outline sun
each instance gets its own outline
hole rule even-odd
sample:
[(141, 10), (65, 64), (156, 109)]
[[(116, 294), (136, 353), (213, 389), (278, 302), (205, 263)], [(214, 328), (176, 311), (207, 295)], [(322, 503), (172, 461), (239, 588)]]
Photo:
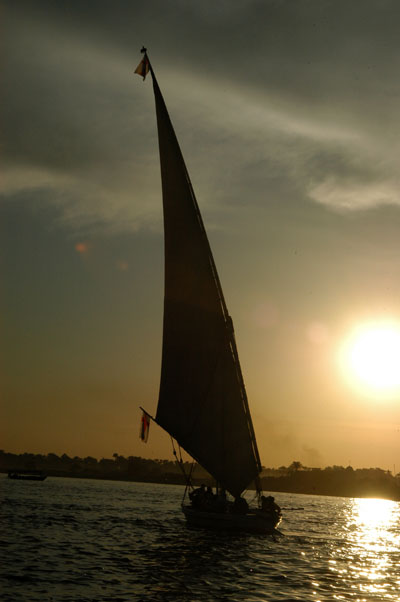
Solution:
[(358, 328), (351, 334), (342, 351), (342, 362), (349, 377), (356, 385), (361, 386), (371, 393), (391, 395), (400, 392), (400, 325), (393, 323), (386, 323), (382, 324), (366, 324)]

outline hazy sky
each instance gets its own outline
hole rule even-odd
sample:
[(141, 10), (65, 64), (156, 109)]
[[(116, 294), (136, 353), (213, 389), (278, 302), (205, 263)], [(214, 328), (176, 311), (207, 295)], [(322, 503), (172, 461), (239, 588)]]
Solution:
[(341, 366), (338, 353), (352, 331), (365, 323), (400, 320), (400, 195), (399, 182), (400, 4), (396, 1), (244, 0), (14, 1), (2, 1), (1, 230), (1, 447), (8, 451), (103, 456), (118, 454), (171, 458), (169, 438), (153, 425), (147, 447), (138, 440), (140, 404), (155, 413), (160, 371), (163, 288), (163, 244), (161, 190), (154, 102), (151, 82), (132, 75), (146, 44), (183, 151), (208, 232), (233, 323), (263, 465), (277, 466), (298, 460), (307, 465), (347, 464), (400, 469), (400, 394), (363, 389)]

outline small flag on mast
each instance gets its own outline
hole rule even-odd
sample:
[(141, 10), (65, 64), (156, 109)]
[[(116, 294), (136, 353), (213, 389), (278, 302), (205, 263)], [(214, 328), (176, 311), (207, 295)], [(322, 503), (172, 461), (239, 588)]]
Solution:
[(141, 61), (138, 66), (135, 70), (135, 73), (143, 77), (143, 81), (144, 80), (149, 71), (149, 61), (146, 53), (146, 49), (143, 47), (141, 51), (144, 55)]
[(141, 420), (139, 436), (142, 441), (146, 443), (148, 439), (149, 433), (150, 421), (150, 417), (143, 409)]

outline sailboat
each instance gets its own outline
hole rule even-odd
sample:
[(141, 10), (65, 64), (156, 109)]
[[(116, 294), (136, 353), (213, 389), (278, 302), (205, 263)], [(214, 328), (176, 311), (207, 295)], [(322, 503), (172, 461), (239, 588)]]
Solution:
[[(217, 484), (217, 494), (210, 493), (216, 501), (226, 500), (226, 492), (232, 495), (236, 502), (200, 504), (202, 491), (194, 491), (187, 474), (187, 485), (182, 507), (189, 526), (267, 533), (274, 529), (280, 520), (280, 511), (265, 508), (260, 481), (261, 464), (236, 345), (233, 324), (226, 305), (221, 285), (202, 218), (178, 141), (146, 50), (142, 48), (143, 58), (135, 72), (145, 78), (150, 71), (155, 97), (161, 172), (164, 221), (165, 278), (161, 379), (156, 417), (144, 412), (142, 426), (151, 418), (160, 426), (198, 463), (214, 478)], [(258, 507), (250, 508), (241, 495), (251, 483), (255, 484)], [(186, 491), (192, 499), (192, 503), (187, 503)]]

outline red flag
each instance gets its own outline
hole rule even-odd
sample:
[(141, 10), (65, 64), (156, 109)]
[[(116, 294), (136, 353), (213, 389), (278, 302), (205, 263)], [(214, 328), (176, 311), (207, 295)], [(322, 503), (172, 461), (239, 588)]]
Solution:
[(148, 414), (143, 410), (141, 420), (139, 437), (143, 442), (147, 442), (149, 434), (150, 420), (150, 418)]
[(143, 81), (145, 78), (149, 71), (149, 61), (146, 54), (145, 54), (142, 59), (138, 66), (135, 70), (135, 74), (136, 73), (143, 77)]

